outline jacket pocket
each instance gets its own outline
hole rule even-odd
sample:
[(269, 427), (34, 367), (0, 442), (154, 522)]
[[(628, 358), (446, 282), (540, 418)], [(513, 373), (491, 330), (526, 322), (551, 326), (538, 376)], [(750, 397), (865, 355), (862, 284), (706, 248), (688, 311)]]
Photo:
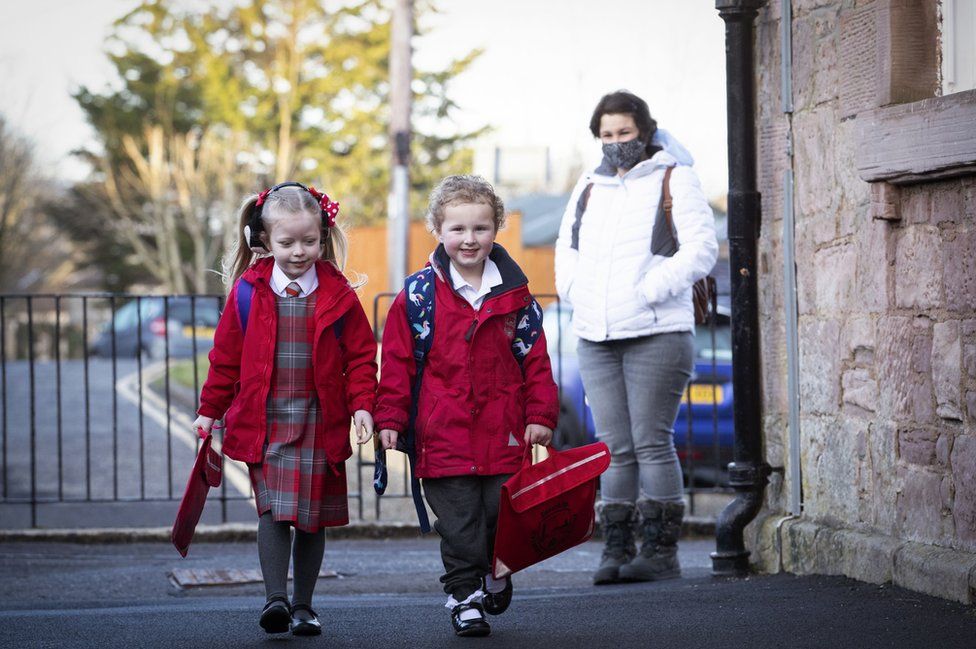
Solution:
[(570, 305), (575, 305), (576, 303), (575, 298), (578, 292), (579, 282), (578, 278), (574, 278), (567, 291), (566, 298)]
[(506, 418), (505, 424), (494, 437), (491, 453), (491, 470), (499, 472), (512, 472), (514, 468), (520, 466), (524, 454), (526, 425), (521, 415)]
[(499, 424), (496, 428), (495, 439), (494, 443), (498, 446), (509, 448), (514, 457), (520, 453), (518, 449), (522, 443), (526, 426), (525, 421), (525, 407), (524, 388), (520, 385), (514, 386), (508, 390), (496, 401), (498, 408), (493, 414)]
[(649, 312), (652, 317), (652, 323), (656, 325), (657, 319), (656, 306), (648, 300), (643, 289), (643, 285), (647, 276), (646, 273), (641, 276), (635, 288), (635, 293), (642, 312)]
[[(436, 423), (435, 418), (437, 411), (438, 397), (432, 397), (418, 404), (417, 416), (415, 422), (415, 430), (419, 434), (430, 429), (431, 425)], [(421, 410), (420, 406), (424, 408)]]
[(647, 300), (642, 289), (643, 277), (640, 277), (634, 287), (634, 291), (638, 303), (642, 309), (647, 309), (652, 308), (650, 304)]

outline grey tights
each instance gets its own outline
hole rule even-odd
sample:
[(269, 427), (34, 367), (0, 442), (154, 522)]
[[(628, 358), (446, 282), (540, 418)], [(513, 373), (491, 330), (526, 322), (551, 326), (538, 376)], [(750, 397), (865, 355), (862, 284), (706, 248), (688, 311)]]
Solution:
[(291, 539), (291, 525), (286, 522), (275, 522), (270, 511), (260, 516), (257, 535), (259, 559), (264, 579), (267, 599), (277, 595), (287, 597), (287, 576), (289, 564), (289, 555), (293, 553), (294, 579), (294, 595), (291, 603), (310, 606), (324, 554), (324, 529), (311, 533), (295, 530), (294, 545)]

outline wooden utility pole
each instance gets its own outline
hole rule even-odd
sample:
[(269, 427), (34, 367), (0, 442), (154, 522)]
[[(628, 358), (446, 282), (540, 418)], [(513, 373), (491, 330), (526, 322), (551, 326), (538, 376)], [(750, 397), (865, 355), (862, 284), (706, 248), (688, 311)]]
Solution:
[(388, 274), (389, 290), (394, 293), (400, 290), (407, 272), (409, 239), (409, 173), (411, 126), (411, 82), (412, 78), (411, 43), (413, 20), (413, 0), (395, 0), (391, 29), (391, 48), (389, 68), (390, 80), (391, 121), (389, 134), (392, 147), (392, 167), (390, 192), (388, 200)]

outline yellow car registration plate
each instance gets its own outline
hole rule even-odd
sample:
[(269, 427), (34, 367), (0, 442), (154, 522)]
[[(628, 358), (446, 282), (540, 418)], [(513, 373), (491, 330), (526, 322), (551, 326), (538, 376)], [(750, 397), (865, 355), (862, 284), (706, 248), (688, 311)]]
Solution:
[(190, 325), (184, 325), (183, 330), (183, 335), (188, 338), (196, 336), (198, 338), (205, 338), (212, 339), (215, 332), (215, 328), (206, 326), (198, 326), (194, 327)]
[(683, 395), (682, 402), (686, 404), (689, 400), (694, 404), (702, 404), (721, 403), (723, 399), (723, 393), (722, 386), (709, 384), (693, 384), (688, 387)]

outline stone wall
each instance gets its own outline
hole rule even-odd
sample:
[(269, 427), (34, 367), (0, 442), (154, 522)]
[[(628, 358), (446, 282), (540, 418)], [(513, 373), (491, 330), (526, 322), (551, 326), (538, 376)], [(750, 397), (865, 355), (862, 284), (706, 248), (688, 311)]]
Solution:
[[(873, 53), (877, 13), (890, 25), (903, 4), (895, 0), (793, 0), (793, 115), (784, 115), (780, 99), (780, 6), (770, 0), (757, 21), (757, 72), (760, 187), (763, 215), (759, 257), (766, 459), (774, 468), (764, 513), (747, 532), (759, 564), (766, 569), (845, 574), (872, 581), (888, 581), (964, 601), (973, 601), (976, 578), (976, 176), (894, 185), (866, 183), (856, 166), (857, 139), (858, 104), (877, 107), (879, 92), (861, 98), (849, 78), (871, 74), (863, 59)], [(799, 326), (801, 464), (804, 514), (798, 519), (785, 519), (789, 440), (783, 278), (783, 172), (790, 168), (789, 142), (794, 152), (796, 261)]]

